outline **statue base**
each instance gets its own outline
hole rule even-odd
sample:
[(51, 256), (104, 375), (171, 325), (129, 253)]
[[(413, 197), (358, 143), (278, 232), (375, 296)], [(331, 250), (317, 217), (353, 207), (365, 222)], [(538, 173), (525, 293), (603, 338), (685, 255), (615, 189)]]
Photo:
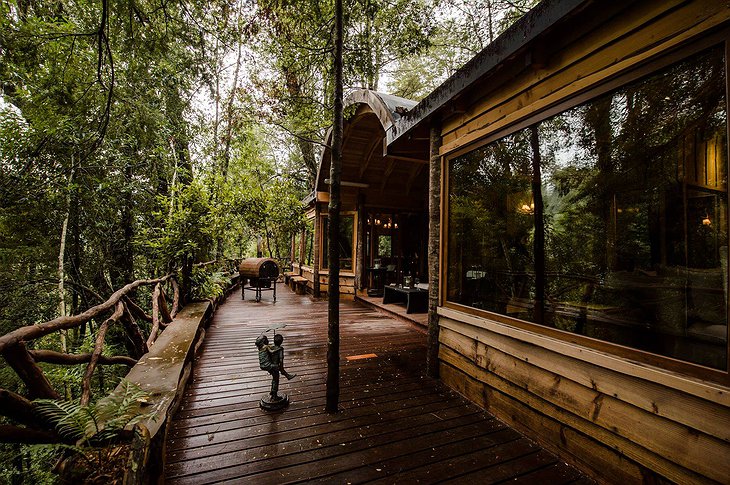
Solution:
[(266, 394), (260, 401), (260, 405), (261, 409), (268, 411), (273, 411), (280, 410), (286, 408), (289, 404), (289, 399), (286, 394), (272, 398), (270, 394)]

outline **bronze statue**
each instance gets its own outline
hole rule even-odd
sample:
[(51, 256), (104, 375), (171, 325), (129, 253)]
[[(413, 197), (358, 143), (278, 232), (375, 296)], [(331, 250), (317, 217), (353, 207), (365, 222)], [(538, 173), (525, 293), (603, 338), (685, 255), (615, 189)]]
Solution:
[(282, 346), (283, 338), (282, 334), (274, 334), (274, 344), (270, 345), (267, 335), (261, 335), (256, 339), (256, 343), (259, 353), (259, 360), (260, 368), (270, 373), (272, 377), (272, 381), (270, 395), (263, 398), (260, 403), (261, 407), (268, 410), (276, 409), (280, 409), (287, 406), (289, 401), (287, 395), (281, 396), (278, 395), (279, 382), (280, 374), (282, 374), (289, 380), (297, 376), (286, 371), (284, 367), (284, 350)]

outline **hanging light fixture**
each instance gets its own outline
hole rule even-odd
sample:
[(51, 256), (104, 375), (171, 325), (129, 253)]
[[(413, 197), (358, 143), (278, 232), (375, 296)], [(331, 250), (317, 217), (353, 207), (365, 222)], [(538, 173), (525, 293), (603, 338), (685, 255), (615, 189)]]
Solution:
[(707, 211), (703, 219), (702, 220), (702, 224), (705, 226), (710, 226), (712, 222), (711, 221), (709, 217), (709, 213), (708, 215)]

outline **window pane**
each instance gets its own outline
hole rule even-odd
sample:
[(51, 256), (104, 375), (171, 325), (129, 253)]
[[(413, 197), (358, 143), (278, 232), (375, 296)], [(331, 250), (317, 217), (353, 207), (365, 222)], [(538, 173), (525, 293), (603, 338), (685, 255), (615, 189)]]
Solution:
[(449, 243), (448, 300), (525, 319), (532, 320), (532, 306), (531, 297), (534, 291), (534, 280), (532, 272), (533, 203), (531, 193), (531, 158), (527, 133), (523, 131), (473, 151), (452, 161), (450, 169), (449, 219)]
[[(340, 219), (339, 244), (339, 250), (340, 270), (353, 271), (353, 244), (354, 216), (350, 215), (342, 215)], [(328, 226), (329, 219), (325, 217), (323, 220), (323, 231), (322, 235), (323, 241), (323, 253), (321, 268), (328, 269)]]
[(313, 263), (313, 243), (314, 227), (314, 223), (313, 219), (309, 219), (306, 221), (305, 234), (305, 243), (304, 264), (310, 267)]
[[(719, 369), (727, 369), (727, 254), (728, 250), (727, 139), (724, 53), (719, 46), (649, 77), (540, 123), (530, 145), (529, 128), (453, 160), (450, 173), (449, 268), (448, 299), (610, 342)], [(535, 231), (532, 218), (541, 216), (545, 246), (535, 259)], [(529, 189), (533, 176), (543, 189), (536, 199)], [(544, 288), (535, 288), (541, 272), (541, 260), (544, 264)], [(540, 173), (533, 174), (531, 161), (540, 159)], [(545, 293), (544, 305), (534, 303), (536, 295)]]

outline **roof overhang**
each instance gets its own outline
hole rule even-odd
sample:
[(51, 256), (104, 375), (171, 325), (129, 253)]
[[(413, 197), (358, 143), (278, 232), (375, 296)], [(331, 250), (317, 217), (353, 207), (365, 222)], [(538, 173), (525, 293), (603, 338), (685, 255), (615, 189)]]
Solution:
[(386, 142), (388, 146), (407, 135), (411, 134), (417, 127), (440, 115), (450, 102), (456, 100), (488, 76), (503, 63), (536, 40), (540, 35), (569, 18), (593, 2), (593, 0), (543, 0), (437, 88), (386, 130)]

